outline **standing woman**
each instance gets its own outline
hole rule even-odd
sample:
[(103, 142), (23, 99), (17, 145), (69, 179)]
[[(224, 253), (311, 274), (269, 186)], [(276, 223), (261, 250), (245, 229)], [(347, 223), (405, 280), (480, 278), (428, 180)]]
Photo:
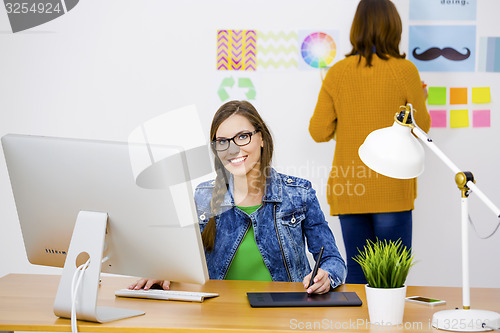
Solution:
[(309, 130), (312, 137), (316, 142), (327, 142), (335, 137), (336, 144), (332, 170), (329, 177), (327, 192), (331, 215), (339, 215), (346, 250), (348, 273), (346, 283), (366, 283), (361, 267), (352, 259), (365, 244), (367, 239), (373, 240), (380, 239), (396, 240), (400, 238), (404, 246), (411, 247), (412, 231), (412, 212), (416, 195), (416, 179), (402, 180), (389, 178), (376, 173), (363, 164), (358, 156), (357, 150), (368, 134), (376, 129), (391, 126), (394, 121), (394, 114), (399, 111), (400, 106), (411, 103), (416, 111), (414, 115), (420, 128), (426, 132), (430, 129), (430, 117), (426, 109), (424, 92), (417, 68), (399, 51), (402, 29), (401, 19), (393, 3), (388, 0), (361, 0), (358, 5), (351, 28), (350, 39), (352, 50), (345, 58), (330, 68), (323, 82), (314, 113), (310, 121)]
[[(231, 101), (221, 106), (214, 116), (210, 132), (211, 146), (215, 156), (216, 179), (199, 185), (194, 193), (201, 227), (210, 279), (219, 279), (291, 281), (302, 282), (308, 293), (324, 293), (344, 282), (346, 271), (345, 264), (337, 248), (333, 234), (326, 221), (310, 181), (281, 174), (272, 168), (273, 140), (268, 128), (255, 108), (247, 101)], [(308, 288), (311, 275), (311, 269), (305, 252), (306, 240), (309, 250), (316, 260), (321, 247), (324, 246), (324, 253), (320, 263), (320, 268), (312, 286)]]

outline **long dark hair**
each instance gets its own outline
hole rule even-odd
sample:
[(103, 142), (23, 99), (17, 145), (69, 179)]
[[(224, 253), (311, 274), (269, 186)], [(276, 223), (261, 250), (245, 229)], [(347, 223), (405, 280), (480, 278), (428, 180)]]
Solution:
[[(274, 150), (272, 136), (268, 128), (258, 112), (252, 104), (246, 101), (231, 101), (222, 105), (215, 114), (212, 123), (210, 131), (210, 142), (216, 140), (216, 133), (220, 125), (228, 118), (233, 115), (237, 114), (245, 117), (262, 136), (263, 146), (261, 149), (260, 172), (257, 182), (259, 186), (265, 187), (266, 181), (270, 171), (270, 167)], [(202, 238), (205, 249), (209, 252), (213, 250), (215, 241), (216, 229), (215, 216), (219, 211), (225, 195), (228, 189), (229, 178), (227, 171), (219, 158), (213, 146), (212, 150), (215, 156), (214, 161), (216, 176), (211, 202), (211, 216), (202, 234)]]
[(366, 59), (366, 66), (371, 67), (374, 52), (380, 58), (386, 60), (391, 56), (397, 58), (406, 58), (405, 54), (400, 52), (399, 47), (402, 31), (402, 24), (401, 19), (394, 4), (389, 0), (361, 0), (358, 5), (351, 28), (350, 39), (353, 48), (346, 56), (358, 55)]

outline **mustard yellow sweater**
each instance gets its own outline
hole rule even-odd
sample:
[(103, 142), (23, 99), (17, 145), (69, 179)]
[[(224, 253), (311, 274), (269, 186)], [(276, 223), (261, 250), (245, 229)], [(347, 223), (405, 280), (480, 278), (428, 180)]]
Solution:
[(425, 99), (419, 74), (415, 66), (409, 60), (392, 58), (383, 60), (374, 55), (371, 67), (366, 67), (363, 59), (358, 65), (359, 55), (347, 57), (330, 68), (323, 82), (314, 113), (310, 121), (309, 131), (315, 142), (326, 142), (335, 138), (336, 144), (332, 169), (328, 180), (327, 195), (331, 215), (391, 212), (413, 210), (416, 196), (416, 179), (404, 180), (394, 179), (378, 174), (367, 167), (359, 158), (357, 152), (359, 147), (370, 132), (393, 124), (395, 113), (399, 111), (400, 106), (412, 103), (416, 122), (419, 127), (426, 132), (430, 129), (430, 118), (425, 105)]

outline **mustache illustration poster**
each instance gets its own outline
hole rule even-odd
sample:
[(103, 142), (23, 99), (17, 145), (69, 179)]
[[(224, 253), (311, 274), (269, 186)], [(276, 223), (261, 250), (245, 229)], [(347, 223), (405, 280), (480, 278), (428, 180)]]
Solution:
[(413, 50), (412, 54), (414, 58), (418, 60), (427, 61), (433, 60), (441, 56), (449, 60), (456, 61), (461, 61), (465, 60), (470, 57), (471, 53), (468, 48), (464, 48), (467, 53), (463, 54), (456, 50), (450, 47), (446, 47), (442, 49), (435, 47), (433, 47), (419, 54), (418, 51), (418, 47)]
[(419, 71), (452, 72), (475, 72), (476, 42), (476, 27), (472, 25), (470, 26), (426, 26), (414, 25), (409, 27), (409, 34), (410, 32), (408, 59), (416, 65)]

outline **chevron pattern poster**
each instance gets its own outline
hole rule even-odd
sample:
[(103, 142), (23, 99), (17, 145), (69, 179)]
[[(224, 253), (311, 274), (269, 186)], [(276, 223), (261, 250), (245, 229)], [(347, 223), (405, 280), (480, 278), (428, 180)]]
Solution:
[(258, 31), (257, 48), (258, 51), (257, 62), (259, 70), (281, 70), (296, 69), (298, 65), (299, 50), (298, 43), (298, 33), (295, 31)]
[(254, 71), (257, 69), (257, 34), (255, 30), (219, 30), (217, 36), (217, 70)]

